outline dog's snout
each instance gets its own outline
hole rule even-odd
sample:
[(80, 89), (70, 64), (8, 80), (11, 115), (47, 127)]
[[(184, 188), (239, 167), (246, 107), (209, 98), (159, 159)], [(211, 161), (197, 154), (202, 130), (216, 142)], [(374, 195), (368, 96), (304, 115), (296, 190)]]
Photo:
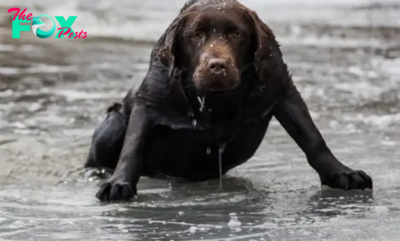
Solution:
[(200, 59), (199, 64), (195, 71), (193, 75), (193, 80), (195, 84), (199, 89), (211, 91), (221, 91), (228, 90), (232, 89), (236, 87), (240, 84), (240, 78), (238, 70), (236, 65), (234, 56), (230, 49), (225, 46), (224, 44), (220, 44), (218, 48), (214, 49), (211, 51), (205, 51), (200, 55)]
[(216, 74), (221, 74), (225, 72), (228, 66), (228, 64), (226, 60), (219, 58), (213, 58), (215, 59), (211, 59), (208, 64), (208, 67), (211, 73)]

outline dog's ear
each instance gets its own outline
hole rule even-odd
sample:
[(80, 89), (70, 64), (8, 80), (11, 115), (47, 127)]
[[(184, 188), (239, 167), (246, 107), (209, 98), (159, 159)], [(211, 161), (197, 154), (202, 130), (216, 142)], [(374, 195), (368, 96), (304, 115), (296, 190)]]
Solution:
[(254, 11), (248, 10), (250, 16), (253, 24), (253, 33), (255, 44), (254, 62), (254, 66), (257, 72), (260, 68), (261, 62), (270, 59), (280, 57), (282, 55), (280, 51), (279, 46), (271, 29), (264, 23), (262, 21)]
[(171, 78), (173, 74), (175, 68), (176, 62), (176, 52), (178, 39), (180, 36), (180, 31), (182, 27), (183, 18), (184, 17), (180, 15), (175, 19), (161, 37), (158, 43), (158, 54), (161, 61), (164, 65), (168, 67), (169, 73), (169, 77)]

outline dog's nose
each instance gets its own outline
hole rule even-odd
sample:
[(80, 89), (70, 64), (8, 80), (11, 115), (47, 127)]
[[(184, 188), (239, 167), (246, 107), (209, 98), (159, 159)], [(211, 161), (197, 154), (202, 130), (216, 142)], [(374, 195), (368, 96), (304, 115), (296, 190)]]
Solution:
[(216, 74), (221, 74), (225, 72), (228, 66), (227, 65), (227, 61), (223, 59), (217, 58), (213, 58), (215, 59), (211, 59), (208, 64), (208, 67), (211, 73)]

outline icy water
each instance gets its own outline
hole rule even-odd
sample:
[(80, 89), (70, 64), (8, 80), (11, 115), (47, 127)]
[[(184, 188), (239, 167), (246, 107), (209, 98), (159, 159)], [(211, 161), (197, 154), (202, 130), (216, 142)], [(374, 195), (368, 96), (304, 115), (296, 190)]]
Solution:
[[(248, 240), (302, 240), (306, 241), (337, 240), (399, 240), (400, 232), (400, 1), (337, 0), (333, 1), (289, 0), (282, 1), (248, 0), (241, 1), (256, 11), (275, 31), (296, 83), (309, 106), (315, 121), (330, 147), (339, 159), (351, 167), (364, 170), (373, 177), (374, 192), (346, 192), (321, 189), (317, 175), (308, 165), (304, 155), (277, 122), (273, 121), (264, 141), (254, 158), (244, 165), (231, 171), (222, 181), (222, 187), (218, 181), (190, 183), (174, 180), (157, 180), (142, 178), (138, 187), (140, 196), (130, 203), (100, 204), (95, 198), (99, 183), (93, 174), (82, 169), (95, 125), (102, 120), (105, 109), (110, 103), (120, 100), (132, 85), (138, 85), (147, 71), (151, 47), (171, 21), (185, 1), (147, 0), (96, 1), (92, 0), (46, 1), (0, 0), (0, 240)], [(79, 16), (73, 26), (75, 31), (83, 29), (89, 33), (86, 40), (72, 40), (38, 39), (30, 32), (24, 32), (19, 40), (11, 39), (11, 21), (6, 9), (20, 6), (35, 14)]]

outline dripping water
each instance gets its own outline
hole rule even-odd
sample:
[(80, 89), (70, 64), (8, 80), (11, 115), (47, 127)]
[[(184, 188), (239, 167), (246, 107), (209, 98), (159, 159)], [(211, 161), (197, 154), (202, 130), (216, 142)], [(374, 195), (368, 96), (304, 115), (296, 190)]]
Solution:
[(226, 143), (225, 143), (221, 145), (219, 149), (219, 153), (218, 157), (219, 161), (219, 173), (220, 189), (222, 186), (222, 156), (226, 146)]
[(200, 96), (197, 97), (200, 104), (200, 109), (199, 109), (201, 113), (203, 111), (205, 104), (205, 97), (198, 97)]

